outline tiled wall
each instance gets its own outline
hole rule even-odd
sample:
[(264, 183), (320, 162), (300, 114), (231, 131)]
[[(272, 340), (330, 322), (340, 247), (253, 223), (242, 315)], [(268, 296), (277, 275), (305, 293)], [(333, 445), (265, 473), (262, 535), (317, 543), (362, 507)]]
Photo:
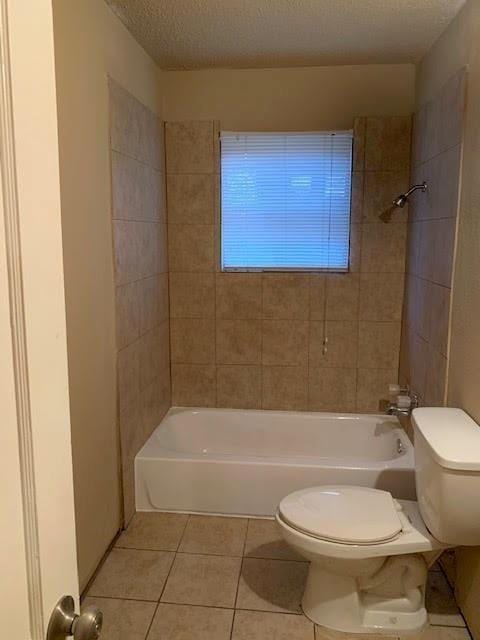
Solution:
[[(212, 121), (170, 122), (166, 124), (166, 141), (172, 376), (172, 402), (177, 405), (302, 410), (376, 411), (388, 383), (397, 380), (403, 293), (406, 232), (406, 211), (394, 213), (392, 223), (384, 224), (378, 218), (397, 194), (406, 189), (409, 181), (410, 118), (361, 118), (356, 120), (352, 220), (351, 272), (347, 274), (221, 273), (219, 267), (219, 178), (218, 127)], [(323, 355), (322, 347), (325, 333), (328, 337), (328, 353)]]
[(114, 82), (110, 80), (111, 129), (112, 209), (115, 267), (118, 407), (124, 499), (125, 521), (129, 520), (134, 511), (133, 474), (134, 457), (170, 406), (170, 379), (168, 277), (163, 128), (159, 118)]
[(415, 114), (412, 156), (412, 181), (419, 183), (426, 181), (428, 185), (428, 193), (417, 192), (412, 198), (409, 215), (407, 272), (405, 313), (403, 318), (400, 372), (401, 380), (410, 384), (424, 405), (437, 406), (445, 404), (448, 349), (449, 320), (453, 263), (456, 232), (465, 92), (465, 73), (463, 69), (454, 76), (432, 100), (427, 103)]

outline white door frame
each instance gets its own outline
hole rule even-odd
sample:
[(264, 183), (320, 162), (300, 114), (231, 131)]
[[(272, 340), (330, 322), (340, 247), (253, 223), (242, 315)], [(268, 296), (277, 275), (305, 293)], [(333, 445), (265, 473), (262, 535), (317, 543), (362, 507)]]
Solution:
[(75, 536), (63, 271), (52, 9), (50, 0), (0, 0), (0, 351), (1, 355), (0, 384), (1, 429), (0, 442), (0, 485), (2, 524), (0, 531), (0, 608), (2, 616), (2, 635), (12, 640), (44, 640), (50, 614), (57, 600), (66, 593), (78, 600), (78, 583)]

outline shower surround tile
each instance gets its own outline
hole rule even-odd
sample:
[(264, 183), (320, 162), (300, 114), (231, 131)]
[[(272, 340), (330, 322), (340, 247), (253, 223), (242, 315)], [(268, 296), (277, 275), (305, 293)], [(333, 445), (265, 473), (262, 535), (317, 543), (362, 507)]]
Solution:
[(128, 522), (133, 510), (133, 461), (136, 454), (170, 406), (169, 306), (167, 244), (163, 126), (157, 116), (112, 80), (109, 80), (110, 108), (110, 129), (112, 192), (112, 219), (115, 272), (116, 307), (117, 390), (119, 413), (118, 418), (122, 456), (124, 507), (124, 523)]
[[(357, 396), (357, 367), (362, 366), (389, 373), (389, 382), (398, 381), (394, 363), (398, 360), (399, 341), (393, 338), (388, 345), (386, 358), (380, 358), (386, 342), (380, 334), (380, 345), (372, 345), (371, 337), (357, 329), (359, 321), (400, 323), (405, 265), (407, 210), (393, 212), (392, 224), (385, 224), (377, 217), (409, 183), (410, 118), (357, 118), (354, 124), (350, 272), (345, 274), (252, 272), (232, 273), (220, 271), (220, 208), (218, 123), (210, 121), (170, 122), (166, 124), (166, 153), (168, 204), (170, 313), (175, 322), (207, 318), (212, 328), (191, 332), (183, 338), (172, 328), (174, 352), (182, 351), (181, 362), (173, 367), (174, 402), (192, 406), (307, 410), (313, 407), (352, 411), (378, 405), (379, 399), (387, 397), (387, 385), (365, 384)], [(215, 335), (215, 360), (210, 363), (202, 356), (205, 339), (211, 342), (211, 330)], [(328, 334), (328, 353), (324, 357), (322, 341), (325, 328)], [(365, 363), (365, 352), (375, 355)], [(362, 352), (363, 364), (357, 359), (357, 351)], [(377, 382), (384, 379), (384, 373), (377, 376)]]

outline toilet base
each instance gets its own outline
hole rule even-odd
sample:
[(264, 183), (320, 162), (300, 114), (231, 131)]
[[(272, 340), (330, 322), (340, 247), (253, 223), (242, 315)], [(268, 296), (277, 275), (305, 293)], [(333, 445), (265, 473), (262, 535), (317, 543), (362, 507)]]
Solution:
[(356, 578), (331, 573), (315, 563), (311, 562), (302, 604), (305, 615), (318, 625), (342, 632), (353, 633), (385, 634), (398, 635), (419, 632), (427, 625), (428, 619), (422, 596), (418, 606), (413, 611), (410, 600), (402, 596), (395, 597), (359, 590)]

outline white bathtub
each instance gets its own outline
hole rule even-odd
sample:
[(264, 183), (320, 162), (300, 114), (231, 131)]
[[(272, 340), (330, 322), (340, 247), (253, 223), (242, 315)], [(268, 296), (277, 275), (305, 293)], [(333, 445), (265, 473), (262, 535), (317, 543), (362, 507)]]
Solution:
[(137, 455), (135, 465), (137, 511), (158, 510), (260, 516), (273, 516), (280, 499), (294, 490), (322, 484), (352, 484), (387, 489), (397, 498), (415, 499), (414, 457), (412, 445), (395, 417), (373, 415), (213, 409), (172, 408)]

